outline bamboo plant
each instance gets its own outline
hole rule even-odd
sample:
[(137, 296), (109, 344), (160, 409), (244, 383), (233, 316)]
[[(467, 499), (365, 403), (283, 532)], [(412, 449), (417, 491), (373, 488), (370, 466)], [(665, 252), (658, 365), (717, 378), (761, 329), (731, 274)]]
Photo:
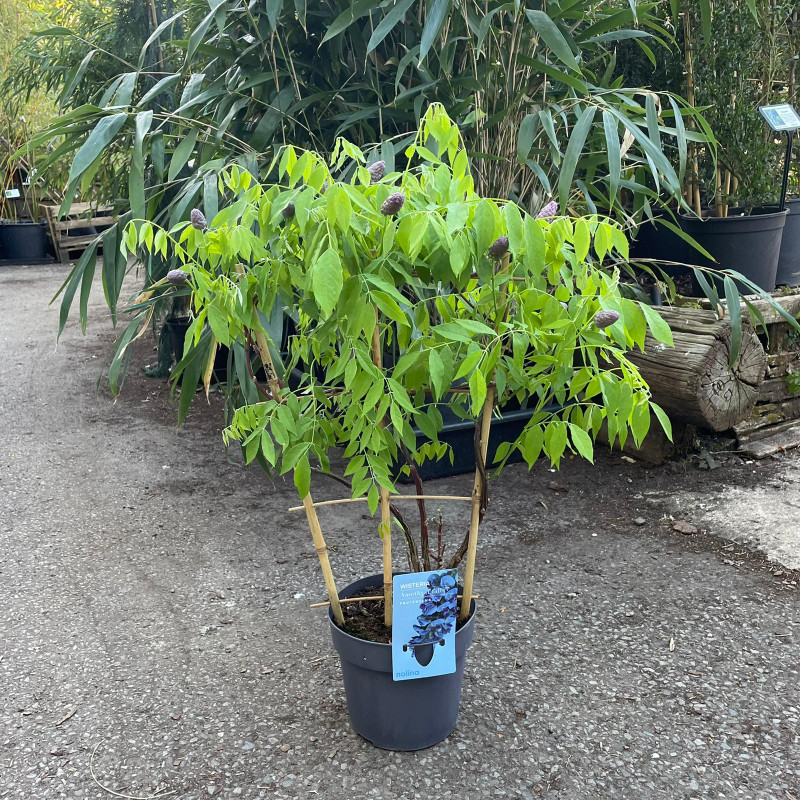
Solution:
[[(466, 554), (460, 617), (468, 615), (473, 587), (478, 528), (488, 505), (487, 448), (491, 426), (510, 397), (526, 398), (534, 413), (518, 438), (500, 444), (494, 462), (499, 469), (516, 450), (530, 467), (543, 457), (556, 466), (570, 452), (592, 460), (593, 439), (604, 424), (611, 439), (643, 441), (654, 415), (668, 431), (670, 424), (625, 352), (643, 345), (648, 328), (658, 340), (671, 344), (670, 329), (651, 308), (621, 297), (616, 264), (627, 259), (627, 241), (617, 224), (595, 216), (534, 218), (514, 203), (478, 196), (459, 130), (438, 104), (425, 112), (417, 135), (406, 154), (412, 166), (402, 173), (386, 171), (382, 161), (368, 165), (360, 149), (340, 139), (330, 159), (287, 145), (276, 156), (278, 183), (260, 184), (250, 173), (233, 166), (220, 178), (236, 199), (208, 222), (199, 211), (167, 231), (143, 220), (127, 225), (122, 252), (173, 254), (183, 266), (147, 289), (155, 294), (190, 290), (194, 320), (186, 338), (208, 387), (217, 346), (239, 344), (249, 360), (254, 350), (268, 367), (257, 397), (238, 408), (224, 434), (226, 442), (240, 442), (246, 459), (282, 474), (292, 473), (320, 560), (334, 617), (341, 625), (343, 616), (312, 489), (314, 470), (331, 473), (333, 448), (340, 448), (352, 495), (334, 503), (364, 502), (374, 516), (380, 508), (386, 627), (391, 625), (392, 528), (393, 504), (429, 499), (418, 481), (417, 494), (400, 495), (394, 483), (399, 473), (414, 474), (419, 463), (448, 456), (448, 445), (440, 439), (443, 406), (475, 423), (476, 470), (471, 495), (447, 499), (470, 504), (470, 524), (450, 566)], [(282, 383), (273, 369), (265, 320), (276, 302), (299, 309), (298, 329), (290, 341), (290, 359), (301, 379), (290, 387)], [(400, 524), (409, 565), (418, 550), (408, 525)], [(347, 161), (353, 164), (351, 179), (333, 179)]]

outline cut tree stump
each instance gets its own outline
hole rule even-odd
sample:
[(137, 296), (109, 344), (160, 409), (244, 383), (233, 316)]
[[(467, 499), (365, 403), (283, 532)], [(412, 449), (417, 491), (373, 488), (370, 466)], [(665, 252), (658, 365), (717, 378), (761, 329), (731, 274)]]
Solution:
[(743, 319), (743, 334), (740, 352), (733, 367), (729, 366), (731, 339), (731, 324), (729, 319), (718, 319), (715, 312), (703, 309), (660, 307), (656, 309), (669, 325), (673, 333), (674, 347), (669, 347), (647, 335), (644, 354), (637, 350), (626, 354), (630, 361), (635, 364), (650, 387), (654, 401), (664, 409), (672, 419), (715, 431), (727, 430), (749, 416), (759, 396), (759, 390), (767, 372), (767, 355), (747, 318)]

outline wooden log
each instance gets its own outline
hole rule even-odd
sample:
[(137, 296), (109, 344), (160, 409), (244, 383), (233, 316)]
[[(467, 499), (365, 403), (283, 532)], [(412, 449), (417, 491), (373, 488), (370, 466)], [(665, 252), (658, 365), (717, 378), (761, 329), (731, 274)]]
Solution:
[(718, 319), (714, 312), (700, 309), (663, 307), (657, 309), (673, 331), (674, 347), (669, 347), (647, 336), (644, 353), (637, 350), (627, 354), (630, 361), (635, 364), (650, 387), (654, 399), (673, 419), (715, 431), (725, 431), (749, 416), (758, 398), (759, 390), (767, 371), (767, 356), (752, 327), (747, 320), (743, 320), (743, 334), (740, 352), (732, 369), (729, 365), (731, 326), (729, 319)]
[[(677, 420), (672, 421), (672, 442), (667, 437), (655, 416), (651, 414), (651, 424), (650, 429), (640, 447), (636, 446), (632, 436), (628, 436), (622, 449), (623, 453), (637, 459), (654, 464), (661, 464), (667, 460), (685, 455), (695, 449), (696, 433), (696, 427)], [(607, 426), (605, 422), (598, 434), (598, 441), (608, 444)], [(619, 449), (618, 439), (612, 449)]]

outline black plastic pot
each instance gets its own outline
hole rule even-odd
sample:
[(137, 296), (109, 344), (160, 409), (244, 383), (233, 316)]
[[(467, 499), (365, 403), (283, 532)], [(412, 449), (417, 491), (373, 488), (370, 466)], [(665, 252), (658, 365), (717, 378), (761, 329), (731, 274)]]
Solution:
[(0, 225), (0, 251), (2, 258), (11, 261), (40, 260), (47, 257), (47, 236), (46, 227), (38, 222), (26, 221), (19, 222), (3, 221)]
[[(654, 221), (644, 220), (636, 231), (636, 238), (631, 242), (630, 253), (631, 260), (642, 259), (652, 259), (675, 262), (680, 262), (681, 265), (665, 264), (658, 267), (668, 275), (674, 278), (688, 273), (691, 269), (681, 264), (695, 263), (694, 258), (700, 254), (672, 230), (659, 223), (661, 217), (657, 216)], [(671, 217), (666, 217), (671, 223), (676, 224)]]
[[(340, 656), (349, 716), (353, 729), (378, 748), (399, 751), (410, 751), (428, 748), (443, 740), (454, 730), (457, 720), (466, 652), (472, 642), (474, 627), (475, 604), (472, 600), (470, 619), (455, 634), (456, 671), (452, 674), (412, 680), (393, 681), (391, 645), (367, 641), (351, 636), (337, 627), (330, 612), (329, 617), (333, 643)], [(352, 596), (362, 589), (382, 587), (382, 575), (374, 575), (352, 583), (339, 593), (341, 599)]]
[[(744, 215), (733, 209), (728, 217), (711, 217), (701, 220), (693, 216), (681, 215), (681, 227), (717, 260), (716, 264), (703, 257), (698, 252), (696, 263), (700, 266), (737, 270), (767, 292), (775, 289), (779, 253), (788, 211), (774, 211)], [(739, 289), (744, 293), (752, 293), (749, 288), (740, 284)]]
[(783, 233), (776, 278), (777, 285), (800, 286), (800, 198), (787, 201), (787, 207), (789, 211)]
[[(192, 320), (186, 318), (174, 318), (164, 320), (164, 325), (170, 338), (176, 362), (182, 359), (184, 351), (185, 337)], [(227, 368), (229, 348), (219, 345), (215, 354), (213, 371), (215, 377), (219, 382), (227, 379)]]

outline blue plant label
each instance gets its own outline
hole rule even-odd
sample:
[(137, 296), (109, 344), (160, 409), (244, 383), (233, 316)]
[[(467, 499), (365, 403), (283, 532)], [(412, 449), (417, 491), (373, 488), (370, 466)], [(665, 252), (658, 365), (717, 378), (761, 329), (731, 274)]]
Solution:
[(424, 678), (453, 673), (456, 669), (455, 650), (455, 633), (457, 609), (458, 577), (456, 569), (396, 575), (393, 580), (392, 668), (394, 681)]

